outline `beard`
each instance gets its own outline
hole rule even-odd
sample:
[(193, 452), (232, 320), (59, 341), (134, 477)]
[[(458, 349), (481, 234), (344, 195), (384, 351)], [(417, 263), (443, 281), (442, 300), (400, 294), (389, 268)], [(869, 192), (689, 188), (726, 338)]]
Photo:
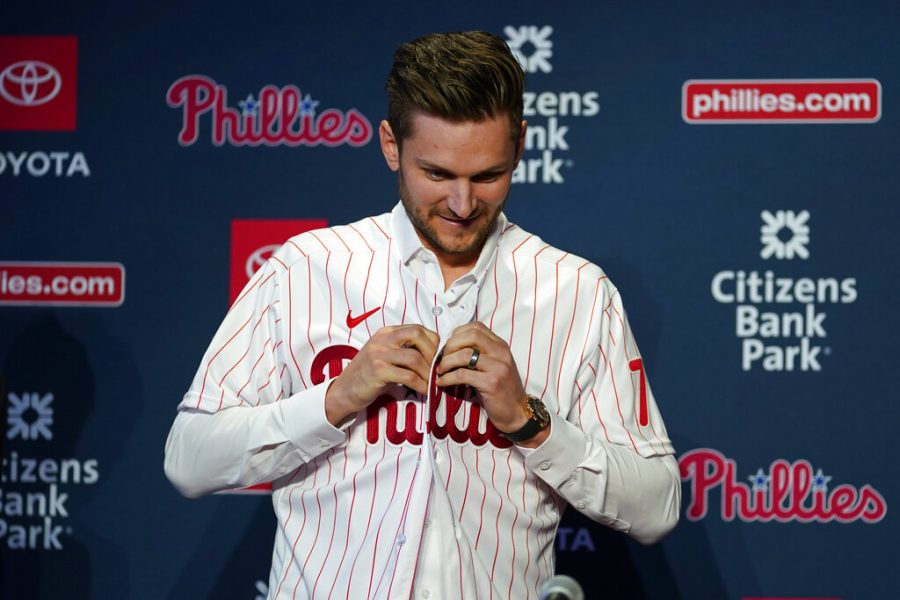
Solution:
[(441, 235), (431, 223), (432, 220), (448, 217), (457, 217), (448, 208), (437, 205), (428, 208), (417, 205), (411, 199), (401, 171), (398, 177), (398, 184), (400, 199), (413, 226), (425, 246), (436, 253), (451, 257), (465, 258), (468, 254), (474, 256), (474, 263), (506, 202), (506, 197), (493, 211), (480, 201), (474, 212), (474, 218), (480, 221), (472, 230), (458, 236)]

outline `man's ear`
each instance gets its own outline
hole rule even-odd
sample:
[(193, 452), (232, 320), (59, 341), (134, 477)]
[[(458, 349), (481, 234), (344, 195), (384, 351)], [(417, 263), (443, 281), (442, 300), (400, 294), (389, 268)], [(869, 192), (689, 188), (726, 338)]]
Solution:
[(515, 165), (517, 166), (524, 152), (526, 139), (527, 121), (523, 120), (521, 123), (521, 129), (519, 138), (517, 142)]
[(400, 167), (400, 152), (399, 145), (395, 137), (391, 127), (387, 120), (382, 120), (379, 127), (379, 137), (382, 152), (389, 168), (393, 171), (398, 171)]

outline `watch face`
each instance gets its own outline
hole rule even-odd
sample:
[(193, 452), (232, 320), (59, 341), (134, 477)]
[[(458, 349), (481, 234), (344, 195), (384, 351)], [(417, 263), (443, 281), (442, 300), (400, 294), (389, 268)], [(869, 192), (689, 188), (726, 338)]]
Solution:
[(531, 410), (534, 418), (542, 424), (540, 425), (546, 425), (550, 420), (550, 416), (543, 402), (539, 399), (535, 397), (529, 397), (528, 401), (529, 407)]

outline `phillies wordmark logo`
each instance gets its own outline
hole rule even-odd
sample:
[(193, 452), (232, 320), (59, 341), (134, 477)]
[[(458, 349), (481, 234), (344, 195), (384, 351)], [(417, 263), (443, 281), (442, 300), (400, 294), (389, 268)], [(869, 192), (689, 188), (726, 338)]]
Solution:
[(751, 484), (743, 483), (738, 476), (736, 462), (713, 449), (701, 448), (686, 452), (679, 460), (682, 481), (690, 483), (690, 502), (686, 511), (687, 518), (696, 521), (706, 517), (712, 504), (711, 493), (718, 488), (720, 496), (720, 516), (725, 521), (732, 521), (736, 518), (746, 522), (827, 522), (850, 523), (856, 521), (872, 524), (881, 521), (887, 513), (887, 504), (883, 496), (868, 483), (858, 488), (847, 483), (828, 488), (833, 477), (825, 475), (821, 469), (814, 469), (808, 461), (800, 460), (790, 463), (781, 459), (774, 461), (766, 472), (761, 468), (746, 478)]
[(255, 97), (251, 93), (235, 107), (228, 106), (228, 89), (207, 76), (194, 74), (177, 79), (168, 89), (166, 99), (169, 107), (182, 108), (182, 127), (177, 140), (183, 146), (193, 145), (199, 139), (202, 116), (209, 115), (213, 145), (254, 146), (337, 146), (343, 144), (358, 147), (370, 142), (374, 129), (364, 115), (352, 108), (344, 112), (334, 108), (318, 111), (319, 101), (314, 100), (309, 94), (303, 95), (295, 85), (287, 85), (282, 88), (272, 85), (265, 85)]
[[(366, 422), (367, 440), (370, 444), (377, 444), (382, 435), (393, 445), (405, 444), (422, 445), (425, 432), (431, 433), (437, 440), (449, 438), (458, 443), (470, 442), (478, 447), (489, 443), (498, 448), (509, 448), (513, 444), (499, 432), (487, 418), (479, 404), (466, 397), (466, 392), (472, 393), (470, 388), (456, 389), (441, 389), (434, 383), (436, 375), (432, 374), (428, 420), (422, 425), (420, 412), (424, 403), (420, 396), (407, 388), (406, 397), (400, 400), (389, 394), (380, 395), (366, 410)], [(359, 351), (350, 345), (334, 345), (323, 349), (314, 357), (310, 371), (310, 378), (313, 385), (318, 385), (329, 379), (336, 378)], [(467, 423), (464, 427), (458, 424), (457, 416)], [(462, 413), (468, 409), (468, 416)]]

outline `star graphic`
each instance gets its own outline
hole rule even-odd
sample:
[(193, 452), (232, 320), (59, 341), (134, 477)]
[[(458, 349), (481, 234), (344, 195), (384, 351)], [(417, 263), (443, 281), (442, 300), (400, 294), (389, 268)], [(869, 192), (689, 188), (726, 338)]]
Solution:
[(314, 101), (309, 94), (306, 94), (302, 100), (300, 104), (300, 111), (301, 115), (311, 115), (311, 116), (315, 114), (315, 110), (319, 103), (319, 101)]
[(760, 467), (757, 472), (757, 473), (748, 477), (752, 484), (752, 490), (755, 492), (760, 490), (767, 491), (770, 478), (767, 474), (766, 475)]
[(821, 467), (816, 472), (813, 478), (813, 489), (818, 490), (827, 491), (828, 485), (832, 478), (831, 476), (827, 476), (823, 474)]
[(259, 104), (254, 98), (252, 94), (248, 94), (247, 98), (238, 102), (238, 104), (242, 110), (242, 116), (252, 115), (256, 117), (257, 113)]

